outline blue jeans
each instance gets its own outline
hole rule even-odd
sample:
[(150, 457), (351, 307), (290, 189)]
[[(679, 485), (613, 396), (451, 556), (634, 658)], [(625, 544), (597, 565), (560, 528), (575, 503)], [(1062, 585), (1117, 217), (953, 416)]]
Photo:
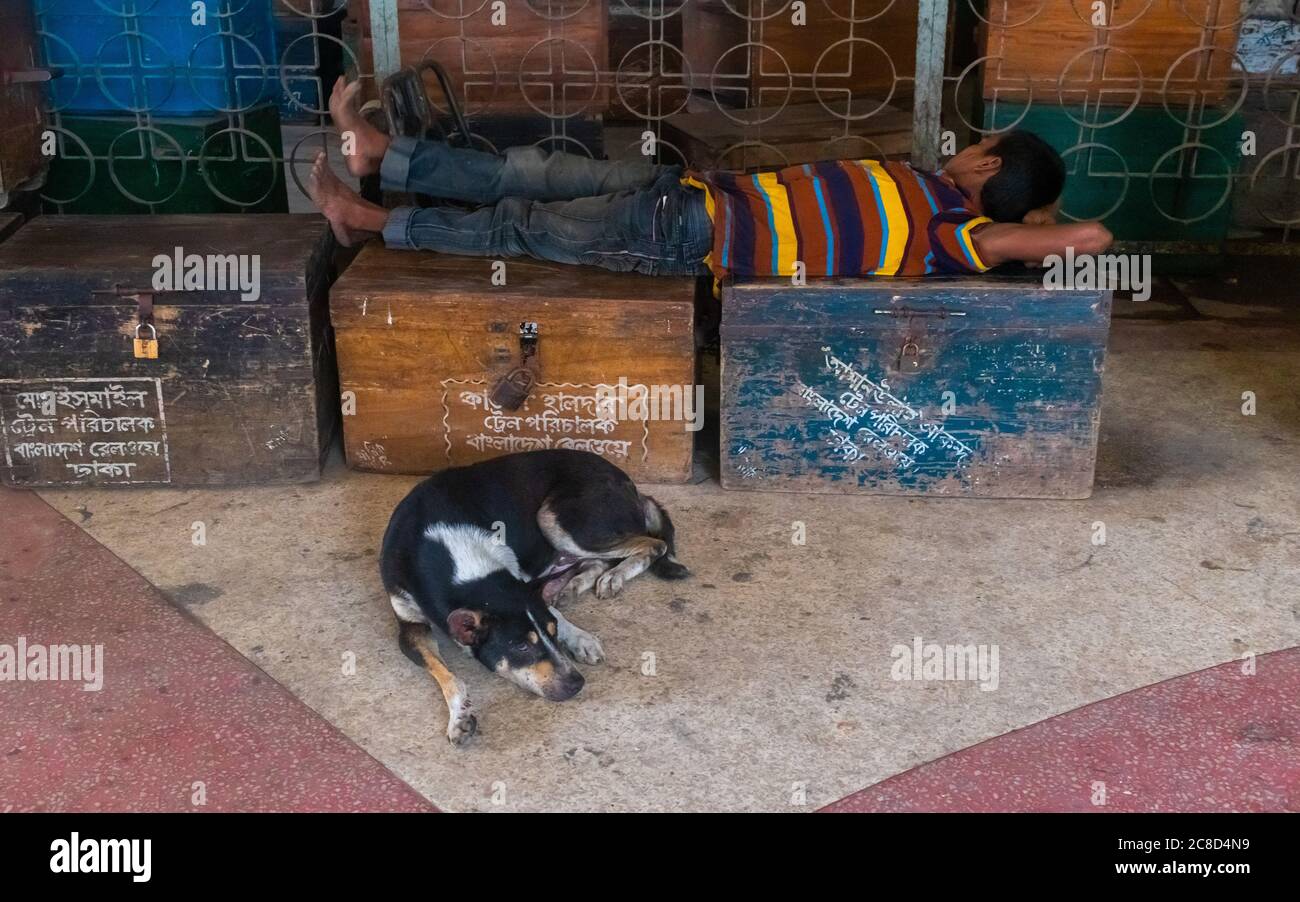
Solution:
[(701, 189), (680, 185), (681, 168), (638, 161), (605, 161), (532, 147), (509, 148), (503, 155), (447, 146), (444, 142), (394, 137), (380, 167), (382, 188), (483, 205), (471, 210), (447, 206), (395, 208), (382, 233), (388, 247), (431, 250), (452, 254), (502, 257), (519, 256), (657, 275), (706, 274), (702, 261), (712, 247), (712, 230)]

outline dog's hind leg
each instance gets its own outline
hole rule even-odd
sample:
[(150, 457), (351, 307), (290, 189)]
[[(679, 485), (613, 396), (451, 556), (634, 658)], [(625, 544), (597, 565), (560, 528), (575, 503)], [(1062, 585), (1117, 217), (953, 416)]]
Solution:
[(611, 549), (606, 554), (612, 557), (622, 558), (619, 563), (601, 575), (596, 582), (595, 593), (598, 598), (606, 599), (618, 594), (625, 583), (648, 569), (668, 552), (667, 542), (648, 536), (637, 536), (628, 539)]
[(461, 744), (477, 731), (477, 720), (470, 710), (470, 703), (464, 686), (442, 661), (428, 624), (399, 620), (399, 647), (408, 658), (424, 667), (437, 683), (443, 695), (448, 711), (447, 738), (454, 744)]
[(596, 636), (576, 626), (566, 619), (553, 605), (549, 610), (556, 619), (557, 627), (557, 639), (560, 645), (577, 660), (583, 663), (594, 664), (602, 662), (605, 656), (602, 644)]
[[(602, 573), (596, 573), (595, 586), (597, 597), (608, 598), (620, 592), (624, 582), (638, 575), (667, 553), (670, 546), (666, 541), (646, 534), (647, 515), (635, 490), (629, 481), (624, 492), (597, 488), (585, 495), (547, 499), (540, 507), (537, 518), (539, 528), (548, 541), (562, 553), (590, 560), (620, 562)], [(575, 591), (561, 597), (574, 597), (585, 589), (589, 574), (580, 574), (571, 581)]]

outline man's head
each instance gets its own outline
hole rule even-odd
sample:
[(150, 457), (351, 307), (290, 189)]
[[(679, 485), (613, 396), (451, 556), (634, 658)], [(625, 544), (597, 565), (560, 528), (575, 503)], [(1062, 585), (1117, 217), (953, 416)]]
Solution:
[(1065, 181), (1065, 168), (1062, 158), (1053, 148), (1035, 134), (1024, 130), (1013, 130), (1003, 134), (990, 136), (962, 150), (944, 166), (944, 172), (969, 196), (978, 200), (982, 214), (998, 222), (1021, 222), (1028, 212), (1053, 204), (1059, 197)]

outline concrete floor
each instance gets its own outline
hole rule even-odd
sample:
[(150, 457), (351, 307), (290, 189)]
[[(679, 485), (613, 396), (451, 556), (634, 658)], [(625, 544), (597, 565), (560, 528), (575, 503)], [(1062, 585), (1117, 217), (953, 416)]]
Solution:
[[(610, 662), (586, 669), (588, 685), (575, 700), (558, 705), (525, 695), (454, 651), (446, 656), (477, 702), (481, 735), (465, 748), (447, 745), (443, 704), (432, 682), (398, 652), (392, 618), (377, 577), (377, 548), (392, 507), (417, 479), (352, 473), (335, 460), (320, 484), (239, 490), (47, 492), (43, 496), (429, 798), (449, 810), (809, 810), (923, 762), (1086, 703), (1230, 659), (1300, 644), (1300, 401), (1300, 319), (1282, 301), (1254, 302), (1243, 284), (1209, 302), (1192, 280), (1117, 313), (1107, 365), (1096, 493), (1083, 502), (920, 500), (722, 492), (714, 480), (654, 490), (678, 523), (680, 555), (696, 576), (678, 584), (639, 578), (615, 601), (582, 600), (567, 610), (571, 619), (602, 637)], [(930, 642), (999, 645), (1001, 674), (996, 692), (970, 683), (894, 682), (890, 650), (919, 636)], [(795, 520), (807, 523), (807, 545), (790, 544)], [(1255, 392), (1258, 414), (1241, 415), (1243, 391)], [(206, 523), (207, 545), (193, 546), (191, 525)], [(1092, 545), (1096, 521), (1106, 524), (1107, 544)], [(642, 673), (646, 655), (654, 654), (654, 675)]]

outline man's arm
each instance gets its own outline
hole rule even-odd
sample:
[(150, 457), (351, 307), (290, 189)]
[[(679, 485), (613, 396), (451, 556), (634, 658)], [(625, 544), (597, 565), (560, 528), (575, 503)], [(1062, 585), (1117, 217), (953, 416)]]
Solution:
[(1112, 244), (1113, 236), (1100, 222), (1081, 222), (1068, 224), (985, 223), (972, 230), (971, 236), (980, 257), (989, 267), (1011, 261), (1039, 264), (1050, 255), (1063, 255), (1067, 247), (1073, 248), (1075, 255), (1101, 254)]

